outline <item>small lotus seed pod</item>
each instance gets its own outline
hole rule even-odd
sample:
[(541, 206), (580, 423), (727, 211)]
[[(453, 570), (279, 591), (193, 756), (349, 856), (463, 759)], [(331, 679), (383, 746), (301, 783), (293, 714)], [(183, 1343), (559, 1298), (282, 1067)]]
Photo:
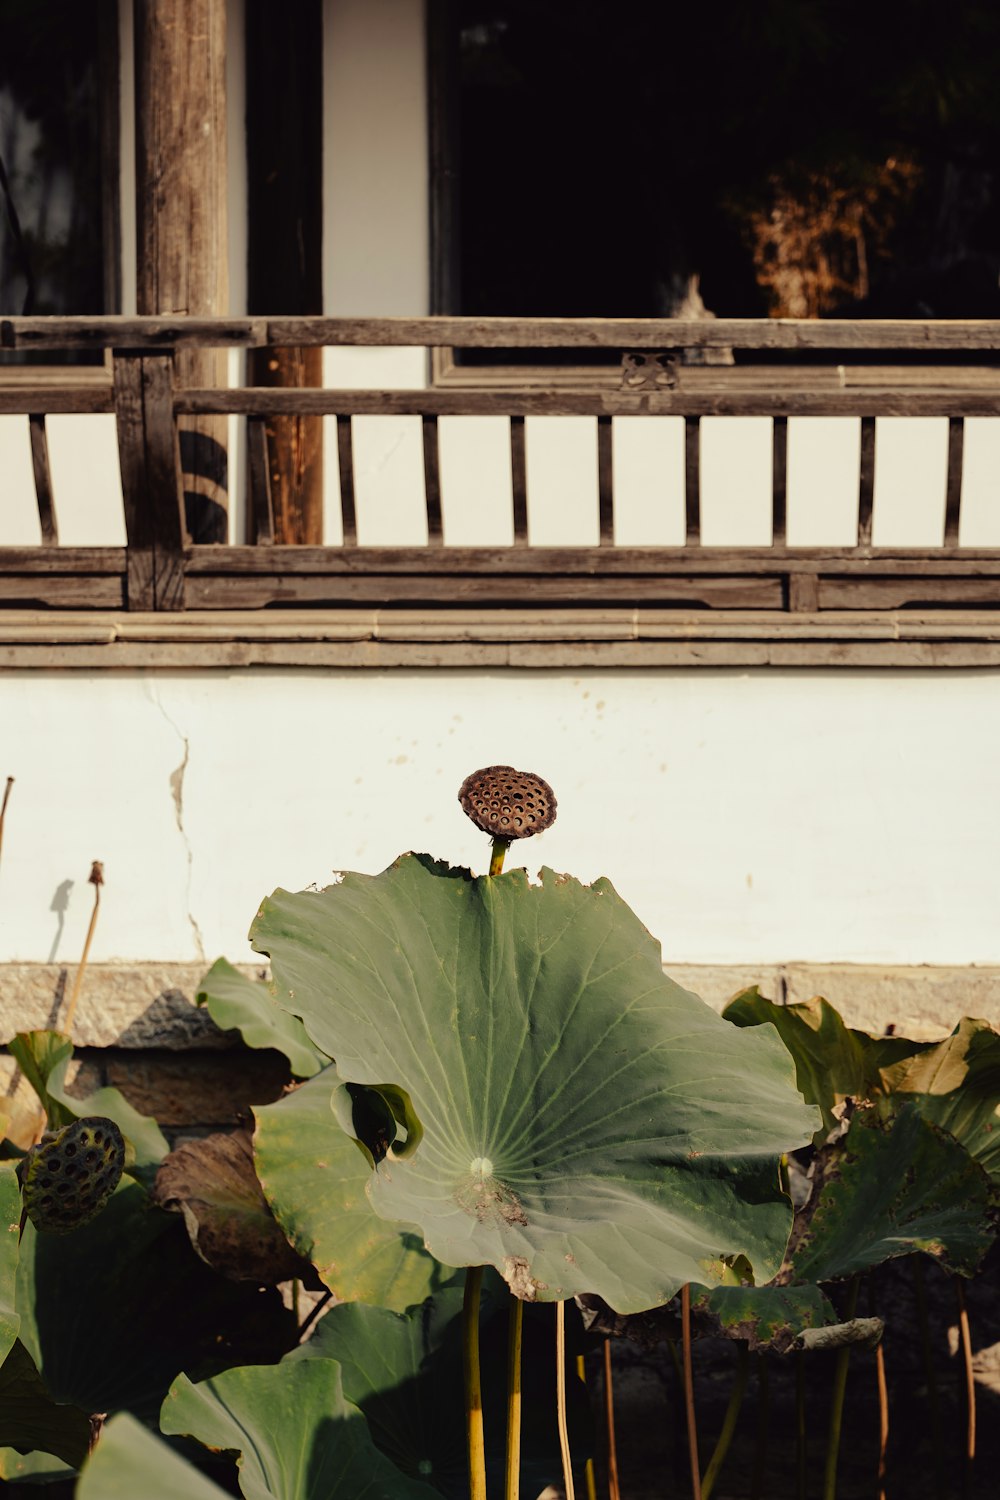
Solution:
[(463, 810), (476, 826), (495, 839), (513, 840), (527, 837), (546, 830), (555, 821), (557, 805), (552, 788), (540, 777), (532, 773), (519, 771), (509, 766), (492, 766), (474, 772), (463, 782), (458, 795)]
[(45, 1137), (28, 1151), (22, 1167), (22, 1196), (24, 1208), (35, 1229), (64, 1234), (86, 1223), (102, 1210), (121, 1178), (125, 1163), (125, 1143), (118, 1126), (106, 1117), (87, 1117), (76, 1121)]

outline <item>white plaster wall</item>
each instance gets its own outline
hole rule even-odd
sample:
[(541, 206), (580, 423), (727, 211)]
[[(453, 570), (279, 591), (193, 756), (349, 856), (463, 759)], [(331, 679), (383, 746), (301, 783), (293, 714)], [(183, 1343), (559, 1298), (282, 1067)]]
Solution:
[(277, 885), (325, 884), (338, 869), (378, 870), (411, 847), (484, 871), (489, 846), (457, 806), (456, 791), (468, 771), (499, 760), (536, 770), (555, 786), (560, 812), (552, 830), (514, 850), (533, 873), (544, 863), (588, 880), (607, 873), (676, 962), (750, 963), (792, 960), (962, 964), (1000, 962), (998, 903), (1000, 696), (992, 673), (629, 671), (587, 673), (245, 670), (236, 672), (0, 675), (0, 775), (15, 774), (0, 868), (0, 960), (74, 959), (79, 953), (91, 906), (90, 861), (104, 859), (107, 879), (93, 957), (106, 960), (247, 958), (246, 933), (261, 897)]
[[(108, 874), (94, 958), (185, 960), (246, 957), (245, 933), (261, 896), (277, 884), (324, 883), (335, 868), (379, 869), (409, 846), (483, 868), (487, 850), (454, 801), (462, 777), (479, 765), (509, 760), (549, 777), (561, 802), (556, 827), (524, 851), (530, 869), (545, 862), (587, 878), (607, 872), (677, 962), (860, 961), (895, 963), (1000, 963), (997, 874), (1000, 697), (994, 672), (593, 671), (588, 673), (246, 672), (0, 674), (0, 777), (16, 775), (0, 868), (0, 960), (75, 959), (90, 913), (89, 861), (103, 858)], [(327, 7), (326, 302), (329, 313), (420, 313), (427, 310), (426, 147), (421, 0), (330, 0)], [(789, 532), (801, 544), (853, 540), (859, 428), (855, 419), (799, 419), (789, 422)], [(449, 544), (510, 540), (510, 462), (502, 419), (442, 422), (442, 498)], [(682, 540), (683, 438), (673, 418), (616, 422), (619, 542)], [(528, 424), (533, 539), (592, 541), (597, 517), (593, 422), (555, 420)], [(706, 540), (768, 540), (769, 423), (752, 419), (706, 422), (704, 463)], [(879, 423), (876, 522), (881, 541), (939, 535), (943, 514), (944, 428), (892, 420)], [(422, 481), (414, 422), (356, 422), (360, 524), (363, 540), (423, 540)], [(1000, 422), (988, 418), (967, 424), (962, 541), (1000, 544)], [(82, 445), (65, 465), (53, 423), (56, 498), (65, 539), (112, 539), (108, 487)], [(26, 420), (0, 419), (0, 541), (34, 540)], [(329, 352), (325, 377), (337, 386), (421, 385), (427, 373), (423, 351)], [(336, 464), (328, 463), (328, 540), (337, 540)], [(85, 442), (109, 443), (96, 424)]]

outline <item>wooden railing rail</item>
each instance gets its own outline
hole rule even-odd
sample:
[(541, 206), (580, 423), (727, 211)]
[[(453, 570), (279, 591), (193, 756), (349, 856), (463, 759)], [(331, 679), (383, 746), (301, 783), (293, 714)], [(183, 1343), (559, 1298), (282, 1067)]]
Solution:
[[(73, 349), (112, 351), (110, 377), (96, 370), (92, 381), (34, 377), (28, 365), (0, 389), (0, 413), (27, 415), (42, 547), (0, 547), (0, 605), (145, 611), (302, 606), (652, 607), (786, 612), (1000, 607), (1000, 549), (959, 547), (966, 417), (1000, 416), (1000, 322), (906, 322), (449, 318), (341, 319), (14, 318), (0, 321), (0, 348), (36, 354)], [(493, 383), (400, 390), (238, 388), (177, 389), (173, 351), (191, 345), (246, 348), (317, 346), (602, 350), (624, 354), (620, 381), (546, 384), (537, 367), (523, 388), (499, 388)], [(947, 480), (940, 545), (928, 548), (878, 548), (872, 542), (877, 420), (897, 415), (948, 418)], [(789, 418), (840, 415), (861, 419), (857, 543), (845, 548), (789, 547), (787, 463)], [(58, 547), (58, 497), (53, 491), (45, 420), (50, 415), (110, 413), (116, 416), (127, 546), (123, 548)], [(615, 543), (614, 418), (673, 415), (685, 423), (685, 543), (679, 547), (625, 547)], [(703, 546), (701, 504), (702, 420), (718, 415), (772, 418), (772, 536), (768, 544), (725, 548)], [(446, 547), (440, 452), (441, 417), (499, 415), (509, 420), (513, 544), (506, 548)], [(598, 540), (593, 547), (542, 548), (531, 544), (525, 422), (529, 417), (582, 415), (594, 418)], [(343, 544), (323, 548), (276, 545), (265, 423), (269, 417), (334, 417), (343, 527)], [(378, 548), (359, 546), (353, 421), (367, 416), (420, 418), (427, 546)], [(177, 425), (181, 416), (230, 415), (245, 419), (253, 546), (192, 546), (186, 535)], [(684, 352), (715, 348), (749, 357), (733, 365), (684, 364)]]

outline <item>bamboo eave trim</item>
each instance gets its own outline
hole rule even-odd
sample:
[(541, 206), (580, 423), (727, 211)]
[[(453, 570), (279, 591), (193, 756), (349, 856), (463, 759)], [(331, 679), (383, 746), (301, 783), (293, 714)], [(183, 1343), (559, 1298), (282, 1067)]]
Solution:
[(664, 610), (638, 609), (468, 610), (306, 610), (264, 614), (256, 610), (234, 611), (63, 613), (12, 610), (0, 612), (0, 644), (64, 645), (133, 642), (211, 643), (215, 642), (472, 641), (743, 640), (962, 640), (1000, 641), (1000, 611), (824, 611), (796, 614), (765, 610)]

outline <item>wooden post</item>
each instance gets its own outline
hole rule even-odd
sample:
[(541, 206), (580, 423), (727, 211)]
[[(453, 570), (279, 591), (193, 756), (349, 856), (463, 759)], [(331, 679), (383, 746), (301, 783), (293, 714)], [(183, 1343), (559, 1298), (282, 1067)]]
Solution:
[[(246, 0), (248, 208), (249, 231), (248, 302), (250, 313), (296, 315), (322, 313), (322, 0), (296, 0), (292, 5), (276, 5), (273, 0)], [(267, 416), (267, 460), (275, 543), (322, 544), (323, 466), (323, 421), (319, 416)], [(322, 347), (257, 349), (250, 357), (251, 378), (254, 385), (297, 388), (322, 386)], [(249, 510), (252, 517), (264, 513), (263, 497), (254, 494)]]
[[(137, 227), (137, 296), (139, 314), (222, 315), (228, 313), (225, 72), (226, 0), (135, 0)], [(184, 417), (178, 427), (187, 529), (195, 542), (224, 542), (227, 538), (228, 478), (225, 417)], [(225, 356), (217, 350), (184, 350), (177, 353), (175, 375), (178, 387), (206, 387), (226, 384)]]

